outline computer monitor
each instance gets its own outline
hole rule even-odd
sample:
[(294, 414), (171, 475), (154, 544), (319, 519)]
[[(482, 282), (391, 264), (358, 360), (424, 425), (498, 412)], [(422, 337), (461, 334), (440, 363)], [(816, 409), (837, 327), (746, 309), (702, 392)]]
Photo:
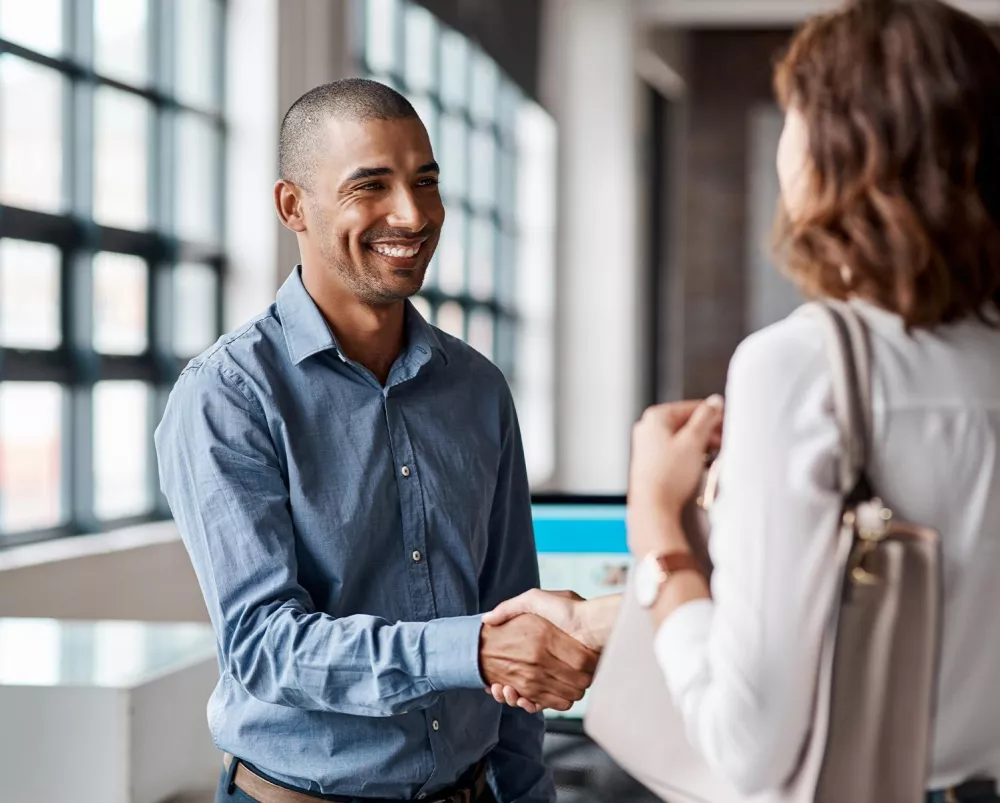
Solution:
[[(623, 591), (632, 561), (627, 547), (626, 528), (626, 498), (622, 496), (536, 495), (532, 497), (532, 512), (542, 589), (573, 590), (587, 599)], [(568, 712), (546, 711), (548, 730), (580, 733), (587, 701), (586, 696)]]

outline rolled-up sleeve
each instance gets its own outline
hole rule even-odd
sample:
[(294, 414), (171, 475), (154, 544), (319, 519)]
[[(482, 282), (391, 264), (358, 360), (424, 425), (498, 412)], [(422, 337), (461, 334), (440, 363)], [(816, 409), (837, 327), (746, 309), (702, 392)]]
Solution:
[(298, 708), (367, 716), (389, 716), (432, 704), (439, 692), (482, 685), (478, 664), (479, 615), (426, 622), (391, 623), (376, 617), (361, 615), (336, 618), (316, 610), (313, 601), (297, 579), (298, 570), (287, 483), (261, 405), (238, 374), (220, 366), (203, 363), (187, 368), (172, 393), (155, 439), (162, 487), (190, 554), (218, 640), (223, 672), (252, 696), (266, 702)]
[(834, 539), (842, 506), (836, 476), (839, 435), (831, 406), (831, 386), (820, 324), (801, 315), (748, 339), (733, 358), (728, 381), (719, 497), (712, 513), (713, 599), (691, 602), (674, 611), (656, 635), (655, 650), (690, 740), (714, 770), (747, 795), (783, 784), (794, 770), (808, 731), (822, 635), (832, 609), (838, 585)]
[[(539, 585), (539, 572), (532, 522), (529, 487), (521, 438), (513, 401), (507, 393), (501, 417), (503, 442), (497, 487), (491, 512), (488, 556), (480, 581), (482, 609), (486, 610)], [(501, 715), (498, 743), (488, 756), (488, 778), (498, 803), (553, 803), (556, 797), (553, 779), (543, 760), (544, 718), (516, 708), (504, 707)]]

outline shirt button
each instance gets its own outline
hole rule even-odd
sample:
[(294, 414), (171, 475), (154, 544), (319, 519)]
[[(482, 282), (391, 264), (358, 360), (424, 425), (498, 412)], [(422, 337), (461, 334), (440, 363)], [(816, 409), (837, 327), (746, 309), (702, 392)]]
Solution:
[(422, 558), (420, 551), (415, 550), (412, 554), (412, 558), (414, 562), (420, 562)]
[(435, 731), (439, 731), (440, 727), (440, 722), (436, 719), (432, 721), (432, 729)]
[(402, 476), (405, 477), (409, 477), (411, 472), (409, 467), (407, 465), (403, 465), (401, 469)]

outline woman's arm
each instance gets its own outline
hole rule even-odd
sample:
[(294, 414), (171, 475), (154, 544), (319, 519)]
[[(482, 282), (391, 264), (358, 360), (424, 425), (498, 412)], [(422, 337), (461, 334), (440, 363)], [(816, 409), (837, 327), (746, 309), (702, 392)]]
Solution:
[[(831, 408), (831, 391), (822, 333), (817, 322), (798, 316), (750, 338), (733, 358), (728, 384), (719, 496), (712, 513), (711, 550), (714, 568), (710, 599), (704, 580), (690, 572), (678, 573), (668, 580), (653, 613), (658, 625), (656, 652), (689, 737), (711, 766), (746, 794), (781, 785), (793, 771), (809, 726), (820, 645), (836, 594), (835, 534), (842, 504), (835, 480), (840, 438)], [(667, 479), (696, 469), (695, 459), (678, 448), (684, 429), (659, 439), (643, 438), (646, 453), (660, 456), (660, 463), (632, 477), (637, 507), (630, 509), (630, 525), (645, 551), (684, 549), (677, 508)]]

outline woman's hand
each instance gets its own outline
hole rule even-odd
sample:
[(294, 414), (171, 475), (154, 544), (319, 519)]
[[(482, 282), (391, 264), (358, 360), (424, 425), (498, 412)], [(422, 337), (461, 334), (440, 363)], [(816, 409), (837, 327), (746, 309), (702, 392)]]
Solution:
[(483, 623), (489, 625), (500, 625), (522, 614), (530, 613), (543, 617), (588, 648), (598, 653), (602, 650), (617, 610), (617, 602), (612, 606), (608, 602), (618, 597), (603, 597), (588, 601), (572, 591), (546, 591), (534, 589), (504, 602), (483, 617)]
[(650, 407), (633, 429), (628, 495), (628, 523), (630, 551), (639, 559), (654, 551), (687, 548), (680, 525), (681, 511), (696, 492), (704, 469), (706, 453), (720, 446), (724, 404), (721, 396), (713, 396), (702, 402), (681, 402)]

